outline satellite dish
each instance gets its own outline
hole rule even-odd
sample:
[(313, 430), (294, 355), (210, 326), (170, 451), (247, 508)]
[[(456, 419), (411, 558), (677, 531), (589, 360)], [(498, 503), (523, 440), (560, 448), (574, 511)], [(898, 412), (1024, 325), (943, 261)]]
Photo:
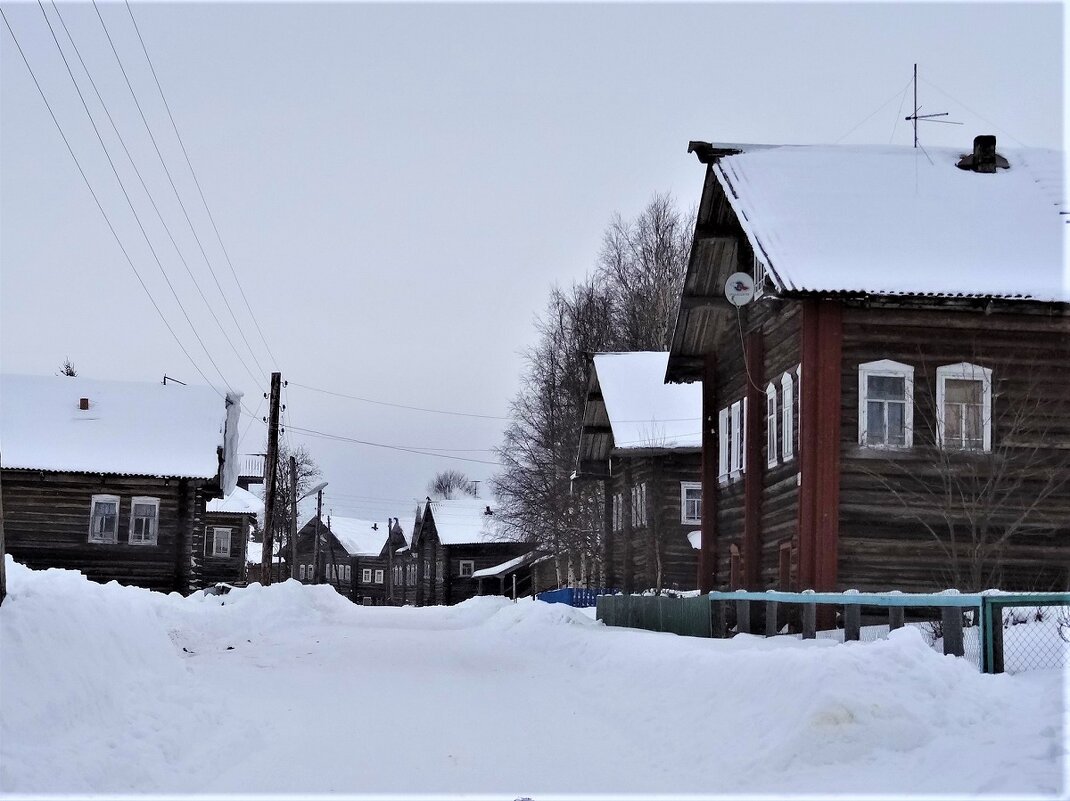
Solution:
[(726, 282), (724, 291), (727, 299), (734, 306), (741, 307), (753, 300), (755, 291), (754, 281), (750, 274), (737, 272), (729, 276)]

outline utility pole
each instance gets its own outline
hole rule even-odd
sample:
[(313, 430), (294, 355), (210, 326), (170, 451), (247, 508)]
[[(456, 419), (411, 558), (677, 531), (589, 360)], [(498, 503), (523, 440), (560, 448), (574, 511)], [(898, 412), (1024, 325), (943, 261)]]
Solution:
[(297, 564), (297, 470), (296, 457), (290, 454), (289, 460), (290, 482), (291, 514), (290, 539), (290, 579), (298, 579)]
[(272, 372), (271, 378), (269, 402), (268, 439), (264, 473), (265, 491), (265, 527), (261, 569), (262, 569), (261, 583), (265, 586), (271, 585), (272, 562), (275, 518), (275, 510), (280, 408), (281, 376), (280, 372)]
[(321, 488), (317, 493), (317, 508), (314, 532), (313, 561), (313, 569), (312, 584), (318, 584), (320, 577), (320, 530), (322, 510), (322, 497), (323, 491)]

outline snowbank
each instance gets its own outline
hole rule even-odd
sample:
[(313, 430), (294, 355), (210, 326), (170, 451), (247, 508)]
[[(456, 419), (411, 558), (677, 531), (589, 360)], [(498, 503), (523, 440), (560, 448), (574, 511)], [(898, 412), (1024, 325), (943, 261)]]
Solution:
[[(1062, 677), (1054, 671), (1008, 676), (983, 676), (968, 661), (935, 653), (920, 633), (908, 626), (875, 643), (741, 636), (722, 642), (603, 626), (566, 605), (483, 597), (453, 607), (397, 608), (353, 606), (327, 587), (288, 582), (266, 588), (256, 585), (221, 596), (178, 597), (90, 582), (68, 571), (32, 572), (8, 560), (11, 596), (0, 610), (0, 790), (10, 793), (399, 793), (491, 793), (510, 798), (556, 794), (649, 794), (803, 793), (1055, 795), (1065, 789), (1061, 771), (1068, 754), (1062, 732), (1067, 707)], [(413, 753), (415, 729), (437, 733), (418, 739), (419, 755)], [(538, 747), (521, 743), (519, 730)]]

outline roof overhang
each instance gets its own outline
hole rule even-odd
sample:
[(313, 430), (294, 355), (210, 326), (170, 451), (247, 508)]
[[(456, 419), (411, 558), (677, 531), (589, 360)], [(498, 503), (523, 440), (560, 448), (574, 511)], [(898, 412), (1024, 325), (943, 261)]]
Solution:
[(609, 465), (608, 461), (614, 444), (612, 430), (605, 402), (601, 390), (592, 354), (588, 354), (588, 390), (586, 396), (577, 452), (576, 469), (572, 476), (573, 481), (602, 480), (610, 477)]

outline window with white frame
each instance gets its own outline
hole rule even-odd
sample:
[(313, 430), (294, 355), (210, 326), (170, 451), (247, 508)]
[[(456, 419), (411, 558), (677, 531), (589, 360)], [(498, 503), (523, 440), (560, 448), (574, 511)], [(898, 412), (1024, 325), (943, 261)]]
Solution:
[(718, 417), (718, 477), (720, 482), (727, 482), (730, 472), (731, 434), (732, 430), (730, 408), (726, 407), (719, 412)]
[(362, 570), (362, 577), (361, 579), (362, 583), (371, 583), (372, 577), (372, 570), (367, 568)]
[(474, 560), (460, 560), (459, 565), (459, 575), (462, 577), (471, 577), (474, 571)]
[(782, 419), (781, 431), (782, 451), (782, 458), (786, 462), (792, 459), (794, 455), (794, 384), (791, 373), (787, 372), (781, 376), (781, 393), (782, 401), (781, 405)]
[(131, 504), (131, 513), (128, 537), (128, 542), (133, 545), (155, 545), (157, 541), (159, 511), (160, 499), (151, 497), (133, 497)]
[(992, 391), (992, 369), (968, 363), (960, 363), (937, 367), (937, 420), (938, 440), (942, 448), (985, 451), (991, 451)]
[(646, 483), (644, 482), (632, 487), (631, 491), (632, 505), (632, 523), (633, 527), (641, 528), (646, 526), (647, 522), (646, 497)]
[(101, 543), (117, 543), (118, 519), (120, 500), (118, 496), (110, 495), (93, 495), (91, 501), (91, 516), (88, 537), (88, 542)]
[(880, 360), (859, 365), (859, 444), (864, 446), (888, 448), (908, 448), (912, 446), (913, 421), (913, 366), (889, 360)]
[(377, 569), (375, 572), (375, 584), (384, 584), (384, 571), (381, 569)]
[(299, 567), (299, 579), (302, 581), (306, 579), (306, 565), (302, 563)]
[(351, 566), (347, 564), (344, 568), (344, 578), (347, 582), (351, 580)]
[(738, 478), (746, 471), (746, 420), (747, 398), (732, 404), (731, 409), (730, 478)]
[(767, 386), (766, 392), (767, 412), (766, 430), (767, 436), (767, 466), (771, 468), (778, 464), (777, 434), (777, 393), (772, 381)]
[(701, 524), (702, 492), (702, 486), (700, 482), (681, 482), (681, 523), (686, 524)]
[(765, 263), (755, 255), (753, 265), (753, 271), (752, 275), (754, 284), (754, 297), (757, 298), (761, 296), (764, 290), (765, 278), (766, 280), (767, 267)]
[(212, 546), (211, 555), (217, 557), (229, 557), (231, 549), (231, 535), (232, 529), (228, 527), (212, 527)]

